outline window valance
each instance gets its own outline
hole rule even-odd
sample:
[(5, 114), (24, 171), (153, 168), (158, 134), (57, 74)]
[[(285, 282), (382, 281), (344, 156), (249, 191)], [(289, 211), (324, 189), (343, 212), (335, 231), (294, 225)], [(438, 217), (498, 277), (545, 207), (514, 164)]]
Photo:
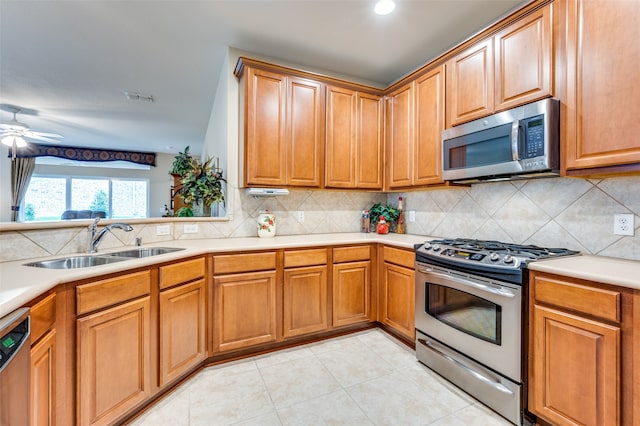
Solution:
[(26, 147), (18, 148), (16, 152), (16, 157), (24, 158), (50, 156), (72, 160), (94, 162), (123, 161), (156, 167), (156, 153), (128, 151), (86, 148), (82, 147), (75, 147), (56, 145), (47, 145), (43, 144), (29, 143)]

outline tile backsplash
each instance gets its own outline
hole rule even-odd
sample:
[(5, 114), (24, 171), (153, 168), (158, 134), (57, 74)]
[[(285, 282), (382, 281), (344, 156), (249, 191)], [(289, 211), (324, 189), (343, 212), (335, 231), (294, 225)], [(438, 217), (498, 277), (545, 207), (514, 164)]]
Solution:
[[(396, 205), (398, 196), (405, 197), (405, 211), (415, 211), (415, 222), (410, 222), (407, 214), (407, 232), (420, 235), (489, 239), (545, 246), (565, 247), (592, 254), (640, 260), (640, 177), (622, 177), (597, 180), (560, 178), (481, 184), (459, 188), (424, 190), (401, 193), (381, 193), (357, 191), (330, 191), (292, 190), (288, 196), (257, 198), (245, 195), (243, 190), (233, 189), (229, 195), (233, 197), (233, 215), (231, 220), (222, 222), (198, 222), (199, 233), (184, 234), (184, 226), (190, 222), (170, 222), (170, 235), (156, 236), (156, 225), (168, 223), (158, 217), (158, 222), (134, 224), (134, 231), (127, 233), (117, 229), (107, 235), (101, 245), (102, 249), (133, 245), (136, 237), (142, 237), (144, 244), (177, 239), (244, 237), (257, 235), (256, 219), (261, 210), (268, 209), (277, 216), (277, 235), (344, 232), (359, 232), (361, 211), (376, 202), (385, 202)], [(84, 252), (87, 244), (86, 226), (81, 227), (0, 232), (0, 261), (17, 260), (43, 256)], [(617, 213), (633, 213), (635, 217), (635, 237), (613, 235), (613, 216)], [(299, 217), (298, 212), (304, 212), (304, 220)]]

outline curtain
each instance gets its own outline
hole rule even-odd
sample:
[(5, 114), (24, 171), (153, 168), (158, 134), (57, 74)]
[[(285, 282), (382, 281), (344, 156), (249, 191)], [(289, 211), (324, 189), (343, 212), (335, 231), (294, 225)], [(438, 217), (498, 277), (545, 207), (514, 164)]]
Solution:
[(19, 211), (19, 207), (25, 194), (31, 177), (35, 167), (35, 158), (15, 158), (11, 163), (11, 180), (12, 200), (12, 204), (11, 208), (12, 212), (12, 221), (17, 221)]
[(73, 160), (94, 162), (123, 161), (156, 167), (156, 153), (130, 151), (99, 149), (75, 147), (68, 146), (39, 144), (30, 142), (27, 146), (17, 150), (16, 156), (19, 158), (49, 156)]

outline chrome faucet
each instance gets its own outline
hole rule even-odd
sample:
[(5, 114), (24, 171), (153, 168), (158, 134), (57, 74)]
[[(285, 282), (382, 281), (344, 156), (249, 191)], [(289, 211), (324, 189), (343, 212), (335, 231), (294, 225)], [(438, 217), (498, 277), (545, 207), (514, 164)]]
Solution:
[(105, 235), (107, 231), (111, 231), (114, 227), (115, 228), (121, 229), (127, 232), (134, 230), (131, 226), (125, 223), (116, 223), (110, 224), (106, 226), (99, 231), (97, 231), (97, 225), (101, 218), (96, 218), (94, 222), (88, 227), (89, 236), (88, 241), (89, 242), (88, 246), (87, 253), (96, 253), (98, 246)]

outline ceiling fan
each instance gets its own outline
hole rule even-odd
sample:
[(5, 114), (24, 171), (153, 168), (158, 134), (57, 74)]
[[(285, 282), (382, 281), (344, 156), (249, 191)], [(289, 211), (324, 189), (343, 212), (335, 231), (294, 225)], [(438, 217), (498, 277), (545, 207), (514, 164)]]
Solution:
[(48, 142), (58, 143), (58, 139), (62, 138), (62, 136), (57, 134), (52, 133), (38, 132), (30, 130), (29, 126), (18, 121), (15, 115), (22, 110), (16, 108), (9, 112), (13, 112), (13, 119), (7, 123), (0, 123), (0, 142), (5, 145), (11, 148), (12, 152), (12, 157), (15, 158), (16, 152), (16, 148), (19, 148), (27, 146), (27, 140), (36, 140)]

